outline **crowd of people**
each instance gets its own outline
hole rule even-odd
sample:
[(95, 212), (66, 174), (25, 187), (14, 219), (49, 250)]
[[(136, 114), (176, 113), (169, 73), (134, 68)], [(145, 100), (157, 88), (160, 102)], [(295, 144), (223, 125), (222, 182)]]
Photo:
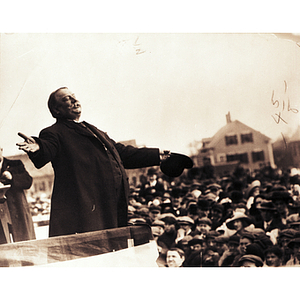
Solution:
[(244, 170), (242, 166), (238, 166), (235, 171), (227, 176), (219, 177), (215, 176), (212, 169), (204, 176), (194, 176), (193, 168), (178, 178), (167, 178), (156, 168), (148, 168), (147, 179), (141, 184), (136, 187), (132, 186), (129, 199), (128, 220), (128, 225), (150, 225), (159, 253), (157, 261), (158, 267), (281, 267), (300, 266), (300, 174), (293, 175), (290, 170), (283, 172), (268, 167), (264, 167), (252, 174)]

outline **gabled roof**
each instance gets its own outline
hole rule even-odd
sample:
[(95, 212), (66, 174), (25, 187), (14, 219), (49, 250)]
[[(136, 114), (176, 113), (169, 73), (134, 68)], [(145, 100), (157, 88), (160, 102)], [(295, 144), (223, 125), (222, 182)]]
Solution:
[(221, 138), (227, 134), (231, 133), (229, 132), (236, 133), (236, 129), (238, 126), (240, 132), (241, 131), (248, 131), (255, 132), (262, 136), (266, 141), (270, 141), (271, 139), (258, 131), (257, 131), (241, 122), (237, 120), (233, 121), (228, 123), (224, 126), (212, 137), (211, 142), (205, 147), (207, 148), (211, 148), (215, 147)]

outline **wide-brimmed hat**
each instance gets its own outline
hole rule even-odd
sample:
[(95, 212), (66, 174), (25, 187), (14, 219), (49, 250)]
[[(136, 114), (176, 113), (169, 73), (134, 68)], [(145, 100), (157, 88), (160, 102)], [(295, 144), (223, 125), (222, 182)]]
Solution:
[(275, 203), (277, 201), (281, 200), (288, 204), (294, 201), (293, 200), (293, 199), (289, 192), (285, 191), (274, 191), (269, 194), (268, 199), (273, 201)]
[(257, 187), (260, 187), (261, 186), (261, 182), (258, 180), (254, 180), (248, 187), (245, 192), (245, 198), (248, 199), (252, 190)]
[(269, 211), (275, 211), (277, 210), (273, 202), (272, 201), (264, 200), (266, 201), (262, 201), (262, 202), (257, 204), (256, 208), (260, 210)]
[(253, 222), (247, 215), (241, 212), (235, 212), (233, 217), (227, 220), (226, 222), (226, 226), (230, 229), (234, 230), (234, 221), (239, 220), (243, 221), (244, 227), (246, 227), (252, 224)]
[(192, 159), (185, 155), (177, 153), (171, 153), (169, 157), (161, 162), (160, 167), (161, 171), (166, 175), (170, 177), (177, 177), (181, 175), (184, 170), (185, 169), (189, 169), (193, 167), (193, 163)]

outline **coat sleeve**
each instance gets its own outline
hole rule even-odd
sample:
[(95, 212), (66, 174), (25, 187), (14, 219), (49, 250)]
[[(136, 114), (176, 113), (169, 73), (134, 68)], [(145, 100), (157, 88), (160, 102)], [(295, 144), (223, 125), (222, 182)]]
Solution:
[(159, 149), (157, 148), (139, 148), (131, 146), (126, 146), (120, 143), (116, 143), (115, 146), (120, 156), (125, 168), (128, 169), (140, 168), (154, 166), (159, 165), (160, 163)]
[(37, 152), (33, 153), (28, 153), (29, 157), (34, 164), (36, 168), (40, 169), (41, 168), (53, 159), (56, 155), (59, 149), (59, 141), (58, 137), (55, 133), (50, 130), (45, 129), (40, 132), (40, 133), (39, 137), (34, 137), (40, 148)]

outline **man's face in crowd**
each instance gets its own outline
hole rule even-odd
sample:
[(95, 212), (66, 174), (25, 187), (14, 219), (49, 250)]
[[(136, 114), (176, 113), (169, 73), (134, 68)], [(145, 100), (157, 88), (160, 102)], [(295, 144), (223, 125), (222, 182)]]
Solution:
[(152, 220), (154, 220), (158, 219), (158, 218), (160, 215), (161, 214), (159, 210), (151, 210), (150, 212), (149, 210), (149, 215)]
[(273, 217), (273, 212), (269, 210), (261, 210), (260, 213), (261, 211), (261, 215), (264, 221), (269, 222)]
[(238, 253), (238, 251), (239, 245), (234, 243), (229, 243), (228, 246), (229, 251), (233, 253)]
[(175, 231), (175, 225), (174, 224), (166, 223), (165, 224), (165, 232), (167, 233), (171, 233)]
[(156, 174), (155, 174), (148, 175), (148, 178), (149, 182), (153, 182), (157, 180), (157, 175)]
[(222, 212), (216, 209), (213, 209), (211, 213), (211, 220), (215, 220), (217, 221), (221, 219), (222, 217)]
[(282, 213), (286, 212), (287, 206), (286, 202), (283, 200), (276, 200), (278, 201), (274, 201), (276, 202), (274, 203), (279, 213)]
[(239, 246), (240, 252), (241, 254), (245, 254), (246, 252), (246, 250), (247, 246), (251, 244), (251, 241), (247, 238), (241, 238), (240, 241)]
[(299, 260), (300, 260), (300, 244), (296, 243), (293, 248), (293, 253), (295, 257)]
[(4, 148), (0, 147), (0, 163), (3, 159), (3, 149)]
[(276, 267), (280, 266), (280, 260), (278, 256), (277, 256), (273, 253), (267, 253), (266, 256), (266, 264), (271, 267)]
[(164, 231), (164, 228), (160, 226), (151, 226), (151, 230), (154, 237), (158, 237), (162, 235)]
[(184, 260), (184, 257), (180, 257), (179, 253), (176, 251), (168, 251), (166, 260), (168, 267), (180, 267), (182, 264)]
[(198, 208), (197, 212), (199, 217), (201, 218), (204, 217), (208, 217), (210, 210), (208, 209), (203, 209), (198, 207)]
[(196, 251), (200, 251), (202, 249), (202, 245), (200, 244), (195, 244), (191, 246), (191, 250)]
[(182, 201), (182, 197), (173, 197), (172, 199), (172, 203), (174, 207), (176, 207), (180, 206)]
[(211, 226), (207, 224), (201, 223), (203, 224), (198, 224), (196, 228), (197, 228), (198, 231), (202, 233), (206, 233), (210, 231), (211, 230)]
[(60, 89), (60, 90), (56, 92), (55, 96), (56, 102), (56, 109), (60, 117), (67, 119), (74, 120), (79, 120), (81, 113), (81, 107), (80, 103), (76, 98), (74, 94), (68, 89)]

